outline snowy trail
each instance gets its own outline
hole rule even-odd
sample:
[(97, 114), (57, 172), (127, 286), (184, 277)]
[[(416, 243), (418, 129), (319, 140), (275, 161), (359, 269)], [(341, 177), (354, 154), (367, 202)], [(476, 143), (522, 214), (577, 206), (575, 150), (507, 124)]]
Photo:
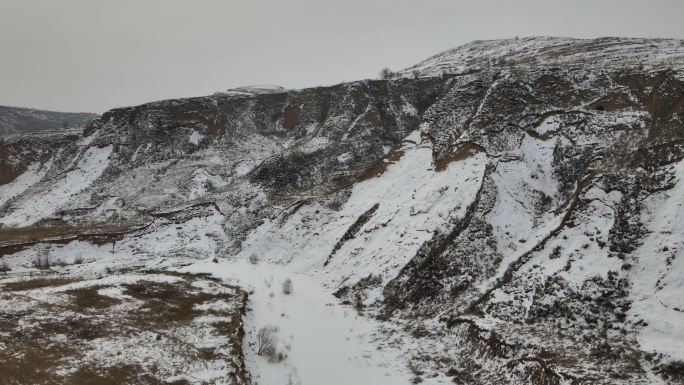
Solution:
[[(245, 328), (245, 356), (254, 384), (271, 385), (288, 384), (289, 377), (293, 378), (293, 384), (311, 385), (315, 384), (342, 385), (354, 384), (395, 385), (410, 384), (411, 374), (405, 365), (400, 350), (382, 345), (379, 338), (377, 321), (361, 316), (351, 307), (342, 305), (314, 276), (289, 271), (287, 266), (262, 263), (254, 265), (243, 260), (214, 263), (209, 261), (202, 262), (183, 268), (182, 272), (199, 273), (208, 273), (240, 286), (251, 292)], [(287, 360), (280, 363), (271, 363), (264, 357), (256, 355), (256, 330), (267, 325), (278, 326), (280, 339), (290, 347)], [(293, 280), (293, 292), (289, 295), (282, 294), (282, 283), (287, 277)]]

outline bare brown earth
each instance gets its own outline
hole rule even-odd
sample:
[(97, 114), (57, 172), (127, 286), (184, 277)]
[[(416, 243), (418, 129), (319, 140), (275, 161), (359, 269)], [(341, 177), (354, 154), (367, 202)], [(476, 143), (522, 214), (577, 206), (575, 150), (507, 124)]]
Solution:
[(104, 244), (114, 242), (120, 239), (125, 235), (131, 232), (144, 229), (147, 225), (142, 223), (90, 223), (79, 225), (68, 225), (64, 224), (56, 225), (22, 227), (20, 228), (4, 228), (0, 229), (0, 256), (15, 253), (37, 243), (66, 243), (76, 240), (85, 240), (97, 244)]
[[(66, 277), (51, 272), (43, 276), (33, 277), (3, 276), (0, 281), (0, 383), (10, 385), (41, 384), (137, 384), (186, 384), (197, 383), (192, 374), (208, 370), (214, 377), (207, 384), (222, 383), (245, 384), (248, 380), (242, 356), (242, 324), (247, 294), (240, 289), (206, 277), (158, 272), (136, 272), (137, 279), (131, 280), (129, 271), (119, 283), (117, 273), (98, 279), (85, 280)], [(111, 289), (120, 294), (112, 296)], [(215, 347), (206, 341), (214, 341)]]

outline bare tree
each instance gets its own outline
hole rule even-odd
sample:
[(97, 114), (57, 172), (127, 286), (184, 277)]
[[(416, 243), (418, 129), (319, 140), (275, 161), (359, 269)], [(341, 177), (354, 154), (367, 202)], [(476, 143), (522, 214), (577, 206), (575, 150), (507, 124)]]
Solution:
[(269, 355), (269, 353), (275, 350), (276, 340), (276, 334), (278, 330), (277, 326), (268, 325), (263, 327), (258, 331), (257, 336), (257, 355)]
[(32, 266), (39, 269), (44, 270), (48, 270), (52, 266), (50, 255), (50, 245), (42, 245), (37, 248), (35, 257), (32, 262)]
[(257, 353), (258, 355), (267, 357), (271, 362), (281, 362), (287, 358), (287, 351), (279, 347), (277, 334), (279, 330), (277, 326), (267, 325), (258, 330), (257, 337)]
[(384, 80), (388, 80), (393, 78), (394, 74), (390, 68), (388, 67), (384, 67), (380, 72), (380, 78)]

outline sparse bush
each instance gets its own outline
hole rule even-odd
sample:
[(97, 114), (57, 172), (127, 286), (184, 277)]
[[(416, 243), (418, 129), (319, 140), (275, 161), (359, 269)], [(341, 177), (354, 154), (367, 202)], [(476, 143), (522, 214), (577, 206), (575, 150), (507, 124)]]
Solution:
[(278, 331), (278, 326), (265, 326), (258, 330), (257, 337), (257, 355), (263, 355), (267, 356), (275, 352), (277, 342), (276, 338), (276, 334)]
[(36, 253), (34, 258), (31, 263), (33, 267), (43, 270), (48, 270), (52, 265), (52, 261), (50, 255), (50, 250), (51, 248), (49, 244), (41, 244), (36, 247)]
[(248, 258), (250, 263), (254, 265), (258, 264), (259, 260), (258, 256), (256, 254), (252, 253)]
[(380, 71), (380, 78), (384, 80), (388, 80), (393, 78), (395, 74), (394, 74), (390, 68), (386, 67)]
[(68, 263), (63, 260), (59, 259), (55, 260), (57, 261), (53, 261), (51, 265), (54, 266), (56, 266), (63, 267), (68, 265)]
[(420, 71), (418, 70), (413, 70), (412, 73), (412, 75), (414, 79), (418, 79), (420, 76)]
[(257, 334), (257, 354), (261, 356), (267, 357), (270, 362), (283, 362), (287, 357), (287, 350), (281, 347), (279, 343), (277, 334), (279, 330), (277, 326), (270, 325), (260, 328)]
[(288, 375), (288, 380), (287, 385), (301, 385), (301, 381), (298, 375), (296, 368), (292, 367)]
[(52, 265), (51, 260), (49, 254), (38, 254), (34, 259), (32, 262), (32, 266), (37, 269), (46, 270), (50, 269), (51, 265)]
[(80, 255), (75, 256), (73, 262), (74, 265), (79, 265), (83, 263), (83, 259), (82, 255), (78, 254)]
[(12, 270), (11, 269), (7, 263), (7, 262), (3, 260), (0, 264), (0, 272), (5, 273), (6, 273)]
[(282, 286), (282, 290), (283, 294), (288, 295), (292, 293), (293, 287), (292, 281), (290, 278), (286, 278), (283, 282)]

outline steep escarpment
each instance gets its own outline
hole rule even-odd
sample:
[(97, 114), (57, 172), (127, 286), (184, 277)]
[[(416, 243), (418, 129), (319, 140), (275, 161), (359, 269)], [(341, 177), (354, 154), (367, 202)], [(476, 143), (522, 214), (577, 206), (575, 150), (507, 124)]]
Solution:
[[(255, 316), (246, 325), (248, 367), (258, 378), (308, 377), (311, 383), (323, 380), (303, 357), (316, 350), (316, 342), (290, 319), (286, 303), (319, 323), (310, 303), (353, 307), (360, 315), (355, 323), (377, 322), (374, 333), (348, 337), (379, 346), (391, 353), (392, 381), (471, 384), (676, 383), (682, 380), (684, 305), (682, 287), (684, 236), (684, 86), (681, 42), (672, 40), (531, 38), (474, 43), (437, 55), (389, 80), (364, 81), (294, 91), (245, 88), (199, 98), (164, 101), (110, 111), (87, 127), (82, 136), (53, 142), (28, 135), (21, 140), (37, 144), (29, 155), (17, 142), (3, 142), (3, 152), (15, 151), (16, 175), (0, 185), (3, 258), (19, 270), (39, 251), (61, 260), (76, 252), (114, 263), (161, 265), (171, 269), (205, 258), (185, 270), (209, 272), (255, 287)], [(249, 352), (259, 329), (265, 322), (282, 324), (291, 360), (274, 367)], [(274, 304), (273, 277), (295, 276), (295, 296)], [(327, 325), (346, 337), (348, 323), (336, 320)], [(314, 302), (306, 302), (307, 290), (297, 291), (297, 280), (316, 294)], [(361, 368), (356, 361), (339, 358), (340, 368)], [(91, 238), (76, 235), (87, 227)]]

